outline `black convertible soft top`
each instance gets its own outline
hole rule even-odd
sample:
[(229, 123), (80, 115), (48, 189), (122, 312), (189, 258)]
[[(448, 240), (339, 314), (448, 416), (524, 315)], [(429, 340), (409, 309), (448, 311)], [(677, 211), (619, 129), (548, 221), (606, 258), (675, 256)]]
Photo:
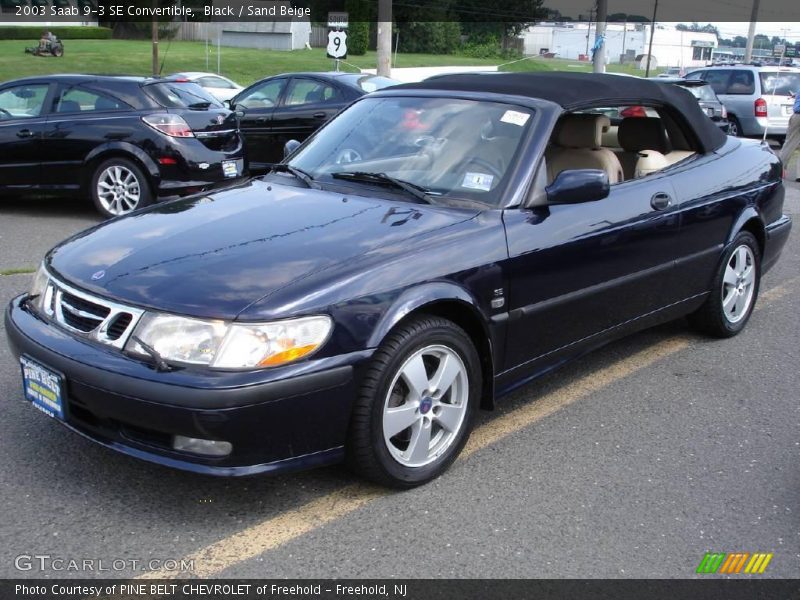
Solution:
[(543, 99), (556, 103), (566, 110), (572, 110), (589, 107), (607, 107), (642, 104), (667, 105), (681, 113), (695, 132), (704, 153), (719, 149), (726, 142), (727, 136), (707, 117), (692, 94), (676, 85), (663, 85), (637, 77), (607, 74), (554, 72), (550, 73), (470, 73), (436, 76), (420, 82), (395, 86), (390, 90), (436, 90), (486, 92)]

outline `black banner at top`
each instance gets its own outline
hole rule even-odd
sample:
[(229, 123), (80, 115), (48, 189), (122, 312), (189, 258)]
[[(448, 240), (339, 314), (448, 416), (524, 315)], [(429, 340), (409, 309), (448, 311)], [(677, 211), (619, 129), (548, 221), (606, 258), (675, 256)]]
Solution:
[[(316, 23), (326, 23), (328, 11), (350, 11), (350, 21), (376, 21), (379, 0), (0, 0), (0, 24), (23, 24), (70, 23), (91, 21), (112, 22), (159, 20), (273, 22), (306, 19)], [(595, 20), (595, 3), (587, 0), (504, 0), (487, 9), (486, 0), (393, 0), (393, 21), (398, 22), (452, 21), (521, 23), (587, 21)], [(657, 0), (632, 0), (608, 0), (608, 16), (610, 22), (652, 22), (654, 15), (657, 22), (709, 23), (751, 21), (753, 0)], [(787, 28), (787, 37), (800, 36), (800, 3), (795, 0), (760, 0), (756, 20), (762, 22), (779, 22)]]

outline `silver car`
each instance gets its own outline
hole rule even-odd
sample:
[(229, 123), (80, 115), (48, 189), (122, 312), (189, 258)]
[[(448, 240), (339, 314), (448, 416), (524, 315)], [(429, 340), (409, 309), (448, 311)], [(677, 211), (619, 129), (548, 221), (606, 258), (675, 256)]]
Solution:
[(688, 74), (685, 79), (700, 79), (708, 82), (727, 109), (731, 135), (761, 137), (766, 132), (769, 137), (785, 138), (789, 120), (793, 113), (794, 100), (789, 93), (800, 91), (800, 69), (788, 67), (761, 67), (746, 65), (737, 65), (722, 67), (709, 67), (695, 70)]

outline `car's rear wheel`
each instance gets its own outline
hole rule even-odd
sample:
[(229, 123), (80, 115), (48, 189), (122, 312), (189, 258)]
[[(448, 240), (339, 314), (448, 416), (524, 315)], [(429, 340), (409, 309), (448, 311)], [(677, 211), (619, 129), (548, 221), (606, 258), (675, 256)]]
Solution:
[(481, 373), (479, 357), (471, 340), (462, 329), (450, 321), (435, 316), (421, 316), (401, 326), (391, 334), (376, 352), (353, 411), (347, 449), (349, 465), (361, 475), (380, 484), (401, 488), (409, 488), (426, 483), (443, 473), (455, 459), (468, 439), (481, 390)]
[(91, 182), (92, 198), (98, 211), (108, 218), (124, 215), (151, 203), (152, 197), (146, 177), (140, 168), (133, 161), (123, 158), (113, 158), (103, 162), (97, 167)]
[(741, 125), (736, 117), (732, 115), (728, 115), (729, 123), (728, 135), (736, 137), (742, 137), (742, 132)]
[(690, 321), (694, 327), (703, 332), (718, 337), (727, 338), (738, 334), (744, 327), (752, 314), (758, 295), (760, 283), (760, 249), (757, 241), (751, 233), (745, 231), (738, 234), (724, 256), (712, 286), (712, 290), (702, 307), (690, 316)]

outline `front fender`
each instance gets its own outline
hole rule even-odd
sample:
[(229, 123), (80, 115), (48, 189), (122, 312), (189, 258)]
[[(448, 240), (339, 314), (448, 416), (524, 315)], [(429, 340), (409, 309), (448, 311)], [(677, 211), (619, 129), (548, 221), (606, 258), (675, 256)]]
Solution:
[(388, 333), (406, 316), (422, 307), (436, 302), (453, 301), (467, 305), (481, 321), (486, 333), (486, 318), (481, 311), (475, 298), (465, 289), (455, 284), (448, 282), (430, 282), (405, 290), (384, 314), (374, 329), (368, 341), (368, 348), (378, 347)]

